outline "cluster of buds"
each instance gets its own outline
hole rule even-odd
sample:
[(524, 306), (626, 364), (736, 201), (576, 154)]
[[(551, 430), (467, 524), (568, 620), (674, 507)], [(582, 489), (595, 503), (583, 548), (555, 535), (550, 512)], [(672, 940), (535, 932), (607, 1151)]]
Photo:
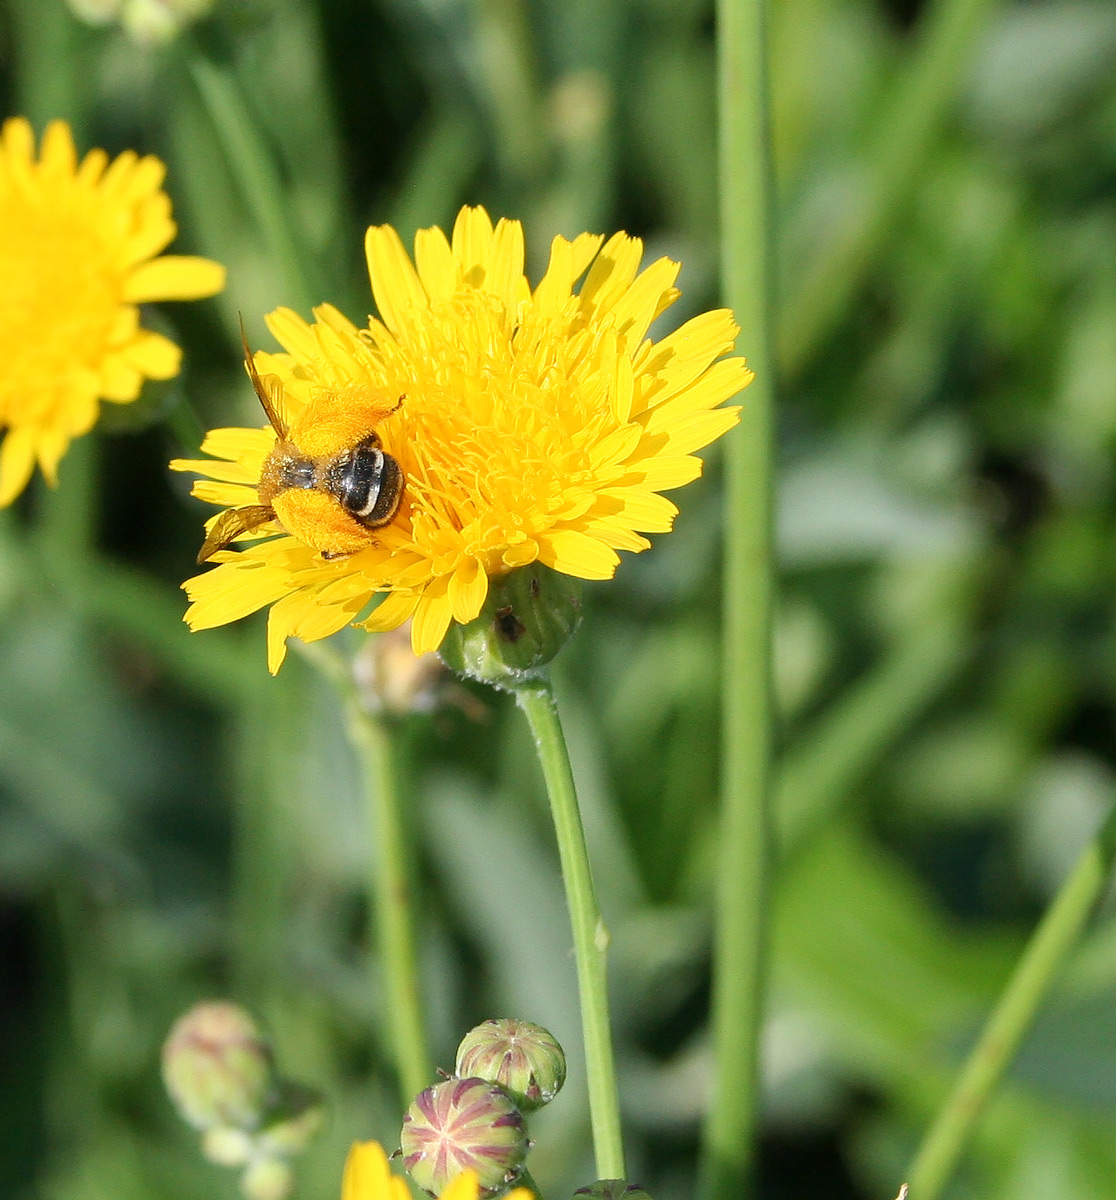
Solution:
[(566, 1078), (565, 1054), (551, 1034), (541, 1027), (523, 1020), (488, 1020), (467, 1034), (457, 1051), (455, 1075), (419, 1093), (405, 1115), (401, 1135), (402, 1160), (415, 1183), (430, 1195), (439, 1195), (453, 1178), (469, 1167), (476, 1172), (482, 1197), (497, 1197), (517, 1183), (524, 1174), (527, 1154), (532, 1144), (527, 1133), (525, 1114), (536, 1110), (554, 1098)]
[(195, 1006), (175, 1023), (164, 1045), (162, 1054), (163, 1076), (170, 1097), (183, 1118), (201, 1132), (203, 1154), (213, 1163), (241, 1169), (240, 1185), (245, 1200), (286, 1200), (293, 1188), (294, 1174), (290, 1160), (304, 1149), (323, 1122), (323, 1104), (317, 1091), (277, 1076), (271, 1049), (248, 1014), (229, 1002), (205, 1002)]
[(144, 47), (164, 44), (170, 41), (186, 26), (208, 14), (216, 0), (69, 0), (70, 7), (79, 18), (91, 24), (102, 25), (118, 22), (135, 42)]

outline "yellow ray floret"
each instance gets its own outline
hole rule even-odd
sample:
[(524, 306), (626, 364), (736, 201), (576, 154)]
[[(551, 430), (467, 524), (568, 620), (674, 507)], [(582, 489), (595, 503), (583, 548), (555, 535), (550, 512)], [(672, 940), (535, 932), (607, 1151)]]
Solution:
[(198, 298), (216, 293), (224, 286), (224, 268), (204, 258), (157, 255), (176, 235), (169, 198), (161, 189), (165, 169), (159, 160), (126, 151), (110, 163), (104, 150), (91, 150), (79, 164), (69, 126), (58, 120), (47, 126), (38, 158), (29, 122), (13, 117), (0, 128), (0, 358), (0, 431), (6, 431), (0, 453), (0, 507), (8, 504), (24, 489), (37, 463), (53, 486), (58, 466), (72, 439), (92, 429), (102, 400), (124, 404), (137, 398), (144, 378), (167, 379), (179, 372), (180, 350), (170, 339), (140, 326), (138, 305), (149, 301)]
[[(391, 1174), (387, 1157), (380, 1145), (373, 1141), (353, 1144), (346, 1161), (341, 1192), (341, 1200), (411, 1200), (411, 1194), (404, 1180)], [(478, 1200), (479, 1192), (478, 1179), (475, 1172), (468, 1170), (451, 1182), (442, 1192), (439, 1200)], [(516, 1188), (507, 1195), (505, 1200), (534, 1200), (532, 1193), (524, 1188)]]
[[(338, 449), (333, 425), (316, 431), (312, 412), (357, 413), (352, 429), (373, 425), (381, 447), (399, 464), (405, 483), (402, 502), (390, 523), (334, 546), (329, 538), (351, 528), (327, 511), (330, 495), (307, 504), (295, 497), (298, 518), (285, 519), (278, 496), (274, 506), (285, 535), (261, 541), (258, 530), (239, 552), (222, 552), (216, 569), (188, 581), (188, 624), (198, 630), (243, 616), (250, 600), (274, 604), (269, 615), (269, 667), (278, 670), (287, 637), (321, 638), (353, 620), (379, 594), (384, 599), (363, 622), (366, 629), (392, 629), (411, 617), (415, 653), (438, 648), (452, 620), (465, 624), (481, 612), (490, 578), (535, 562), (583, 579), (610, 579), (624, 550), (638, 552), (650, 546), (645, 534), (668, 532), (678, 510), (660, 492), (690, 482), (702, 472), (697, 452), (736, 425), (739, 408), (724, 405), (753, 378), (743, 359), (730, 355), (738, 329), (729, 310), (705, 312), (656, 343), (646, 337), (651, 323), (675, 300), (678, 264), (662, 258), (640, 271), (643, 243), (624, 234), (554, 239), (547, 271), (533, 292), (524, 276), (523, 230), (517, 221), (500, 220), (494, 227), (484, 209), (464, 208), (449, 239), (437, 228), (418, 232), (413, 262), (393, 228), (369, 228), (365, 247), (378, 318), (360, 330), (328, 304), (315, 309), (313, 324), (282, 308), (267, 320), (284, 353), (254, 355), (259, 371), (277, 376), (292, 442), (316, 440), (310, 456)], [(274, 438), (270, 432), (223, 430), (206, 440), (212, 459), (172, 465), (208, 475), (194, 489), (204, 500), (229, 506), (258, 503), (249, 486)]]

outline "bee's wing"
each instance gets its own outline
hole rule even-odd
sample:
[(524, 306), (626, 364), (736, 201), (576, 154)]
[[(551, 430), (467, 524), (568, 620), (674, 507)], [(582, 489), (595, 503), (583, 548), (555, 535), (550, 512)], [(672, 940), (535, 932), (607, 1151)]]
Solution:
[(197, 557), (197, 562), (202, 565), (216, 552), (225, 548), (238, 536), (252, 531), (275, 517), (274, 509), (270, 506), (260, 505), (251, 505), (227, 510), (220, 515), (209, 531)]
[(281, 440), (288, 440), (289, 432), (287, 424), (283, 417), (281, 408), (282, 384), (277, 376), (270, 374), (261, 377), (255, 365), (253, 354), (248, 343), (242, 317), (241, 330), (246, 367), (256, 393), (272, 427)]

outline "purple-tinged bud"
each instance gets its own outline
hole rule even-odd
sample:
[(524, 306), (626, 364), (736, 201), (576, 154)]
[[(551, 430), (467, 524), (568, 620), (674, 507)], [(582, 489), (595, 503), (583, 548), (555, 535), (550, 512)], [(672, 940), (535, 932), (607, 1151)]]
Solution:
[(459, 1077), (477, 1077), (499, 1085), (506, 1091), (524, 1113), (530, 1113), (550, 1102), (562, 1087), (566, 1077), (566, 1059), (560, 1044), (546, 1029), (531, 1022), (509, 1018), (487, 1020), (466, 1035), (457, 1050), (456, 1073)]
[(205, 1002), (197, 1005), (176, 1022), (162, 1050), (163, 1079), (173, 1102), (186, 1120), (201, 1130), (219, 1126), (253, 1130), (260, 1122), (272, 1085), (272, 1057), (268, 1046), (249, 1015), (232, 1003), (224, 1002)]
[(624, 1180), (598, 1180), (592, 1184), (578, 1189), (574, 1192), (574, 1197), (589, 1197), (593, 1200), (652, 1200), (647, 1192), (640, 1186)]
[(439, 1195), (449, 1182), (468, 1168), (476, 1171), (482, 1195), (492, 1196), (516, 1181), (523, 1167), (529, 1145), (522, 1114), (503, 1089), (479, 1078), (453, 1079), (434, 1085), (419, 1094), (406, 1112), (400, 1134), (404, 1165), (417, 1185), (432, 1195)]

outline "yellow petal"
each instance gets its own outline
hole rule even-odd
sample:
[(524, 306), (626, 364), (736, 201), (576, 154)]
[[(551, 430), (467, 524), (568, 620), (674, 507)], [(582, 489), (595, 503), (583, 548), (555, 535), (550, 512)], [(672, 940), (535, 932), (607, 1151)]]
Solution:
[(367, 231), (365, 239), (366, 255), (373, 295), (381, 318), (388, 329), (396, 333), (401, 331), (411, 309), (426, 309), (428, 300), (420, 279), (394, 227), (386, 226), (371, 226)]
[(479, 1185), (479, 1180), (476, 1172), (471, 1169), (466, 1169), (458, 1176), (453, 1179), (442, 1191), (439, 1200), (477, 1200)]
[(449, 242), (441, 228), (434, 227), (418, 230), (415, 235), (415, 261), (420, 279), (427, 294), (431, 301), (445, 299), (452, 295), (457, 286), (458, 272)]
[(71, 438), (67, 430), (57, 425), (53, 425), (41, 430), (36, 440), (36, 451), (39, 464), (45, 478), (52, 487), (57, 486), (58, 465), (70, 445)]
[(182, 586), (192, 602), (184, 618), (192, 630), (211, 628), (238, 620), (276, 601), (290, 590), (289, 572), (255, 556), (252, 550), (246, 550), (206, 573), (188, 579)]
[(380, 603), (364, 621), (360, 623), (361, 627), (371, 632), (385, 632), (396, 628), (410, 618), (418, 602), (419, 596), (407, 592), (393, 591), (386, 594)]
[(125, 403), (136, 399), (140, 392), (143, 380), (142, 374), (120, 353), (111, 353), (106, 355), (101, 365), (99, 389), (103, 398), (111, 401)]
[(391, 1175), (387, 1157), (380, 1145), (373, 1141), (354, 1143), (349, 1151), (344, 1168), (341, 1193), (341, 1200), (389, 1200), (389, 1183)]
[[(318, 355), (318, 345), (309, 325), (301, 316), (288, 307), (281, 307), (265, 316), (265, 323), (276, 340), (296, 359), (315, 359)], [(272, 359), (280, 357), (257, 352), (254, 356), (259, 371), (277, 371), (277, 365)]]
[(552, 530), (538, 535), (539, 561), (551, 568), (576, 577), (588, 579), (608, 579), (612, 577), (619, 562), (618, 554), (597, 539), (575, 530)]
[(75, 147), (69, 125), (61, 120), (53, 120), (47, 126), (42, 142), (40, 157), (42, 171), (56, 179), (70, 177), (75, 173), (77, 163)]
[(704, 374), (682, 391), (662, 401), (640, 415), (640, 420), (647, 433), (654, 433), (669, 426), (682, 417), (716, 407), (748, 386), (754, 376), (742, 358), (731, 358), (713, 364)]
[(217, 505), (222, 508), (235, 508), (260, 504), (259, 497), (255, 486), (208, 480), (197, 480), (190, 491), (192, 496), (209, 504)]
[(123, 348), (122, 355), (128, 362), (147, 377), (155, 379), (169, 379), (178, 374), (182, 355), (179, 347), (161, 334), (151, 331), (142, 331), (131, 344)]
[(497, 224), (493, 235), (490, 264), (485, 287), (500, 299), (509, 313), (514, 313), (523, 281), (524, 259), (524, 237), (521, 223), (513, 220), (501, 219)]
[(642, 241), (622, 233), (617, 233), (608, 240), (594, 261), (580, 293), (582, 309), (598, 314), (608, 311), (611, 307), (626, 291), (635, 277), (643, 251)]
[(624, 344), (630, 348), (636, 347), (643, 338), (652, 321), (662, 310), (661, 303), (665, 297), (676, 295), (672, 286), (680, 269), (680, 263), (663, 258), (654, 262), (639, 275), (612, 308), (612, 315), (618, 327), (625, 335)]
[(688, 454), (709, 444), (721, 436), (738, 423), (740, 407), (729, 407), (707, 412), (701, 412), (683, 418), (664, 429), (658, 436), (662, 438), (661, 450), (674, 455)]
[(0, 130), (0, 137), (3, 141), (3, 148), (10, 160), (9, 164), (14, 171), (26, 177), (31, 163), (35, 155), (35, 142), (33, 130), (26, 118), (19, 116), (7, 119)]
[(486, 598), (488, 590), (488, 576), (480, 564), (475, 558), (466, 558), (458, 567), (451, 577), (449, 585), (449, 597), (454, 620), (461, 624), (467, 624), (478, 616)]
[(33, 428), (29, 426), (19, 426), (8, 431), (0, 448), (0, 508), (7, 507), (25, 488), (33, 472), (36, 459)]
[(85, 155), (76, 173), (76, 182), (79, 187), (90, 189), (99, 183), (108, 162), (108, 154), (100, 148), (94, 148)]
[(650, 490), (661, 491), (683, 486), (691, 482), (702, 474), (703, 466), (702, 460), (692, 455), (680, 456), (656, 456), (633, 466), (642, 473), (642, 482)]
[(411, 638), (413, 651), (417, 655), (438, 649), (448, 628), (452, 615), (452, 610), (448, 594), (449, 576), (443, 576), (432, 581), (424, 591), (415, 609), (412, 620)]
[(194, 256), (172, 256), (168, 255), (143, 263), (131, 272), (124, 289), (124, 300), (139, 303), (167, 300), (184, 300), (208, 297), (221, 291), (225, 287), (226, 272), (223, 266), (210, 260)]
[(465, 277), (465, 281), (473, 286), (483, 285), (489, 269), (493, 231), (490, 218), (483, 207), (464, 206), (458, 213), (452, 235), (452, 248), (454, 256)]

